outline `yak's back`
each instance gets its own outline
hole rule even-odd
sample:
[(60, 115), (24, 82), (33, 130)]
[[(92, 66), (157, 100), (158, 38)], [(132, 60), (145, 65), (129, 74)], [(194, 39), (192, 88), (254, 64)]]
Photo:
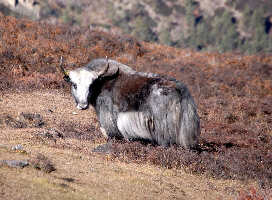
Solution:
[(91, 71), (101, 71), (109, 62), (109, 67), (112, 68), (119, 68), (119, 71), (125, 74), (141, 76), (148, 77), (152, 78), (159, 77), (159, 75), (153, 73), (139, 72), (138, 72), (134, 70), (130, 67), (121, 63), (118, 62), (114, 60), (109, 59), (109, 60), (102, 58), (99, 59), (95, 59), (93, 60), (84, 67)]

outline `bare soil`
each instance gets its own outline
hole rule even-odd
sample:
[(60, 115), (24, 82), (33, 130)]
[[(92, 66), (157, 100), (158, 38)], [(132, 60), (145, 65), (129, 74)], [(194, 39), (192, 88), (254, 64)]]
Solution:
[[(21, 200), (28, 199), (234, 199), (241, 190), (247, 190), (252, 186), (256, 187), (256, 182), (250, 180), (243, 182), (235, 180), (218, 180), (201, 175), (195, 175), (176, 169), (168, 169), (149, 164), (138, 164), (119, 161), (106, 154), (93, 153), (92, 149), (98, 145), (106, 142), (99, 131), (95, 113), (92, 108), (84, 111), (78, 111), (75, 107), (72, 99), (69, 95), (58, 90), (41, 90), (32, 92), (8, 92), (0, 96), (1, 119), (0, 130), (0, 160), (29, 160), (39, 153), (47, 157), (52, 163), (56, 170), (50, 173), (39, 170), (31, 166), (22, 169), (0, 166), (0, 199)], [(17, 121), (21, 113), (39, 114), (45, 124), (40, 127), (26, 127), (22, 128), (10, 127), (7, 122), (7, 116)], [(42, 133), (50, 129), (57, 131), (62, 134), (67, 134), (61, 137), (42, 137)], [(87, 127), (85, 135), (91, 135), (85, 139), (80, 137), (79, 127)], [(20, 143), (25, 151), (14, 151), (10, 149)], [(69, 129), (63, 127), (77, 124), (71, 131), (78, 135), (68, 134)]]

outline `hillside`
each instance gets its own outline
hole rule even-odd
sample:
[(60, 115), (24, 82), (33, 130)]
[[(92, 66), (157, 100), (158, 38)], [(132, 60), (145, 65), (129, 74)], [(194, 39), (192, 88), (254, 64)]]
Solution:
[[(6, 14), (10, 13), (18, 17), (24, 15), (36, 20), (43, 21), (54, 24), (64, 23), (70, 26), (88, 26), (93, 29), (98, 29), (119, 34), (128, 34), (133, 36), (142, 41), (153, 42), (176, 47), (189, 48), (200, 51), (216, 51), (223, 52), (234, 51), (252, 54), (259, 52), (272, 52), (272, 2), (268, 0), (230, 0), (232, 1), (220, 0), (213, 1), (205, 0), (159, 0), (155, 1), (145, 0), (103, 0), (95, 2), (84, 0), (80, 1), (70, 0), (66, 1), (60, 0), (56, 0), (38, 1), (28, 0), (19, 2), (17, 6), (8, 6), (16, 12), (10, 12), (5, 9), (0, 9)], [(1, 0), (7, 6), (6, 2), (12, 2), (12, 0)], [(38, 2), (32, 6), (31, 2)]]
[[(0, 15), (0, 129), (0, 199), (48, 199), (57, 199), (65, 194), (72, 199), (86, 199), (91, 197), (95, 199), (116, 199), (121, 195), (126, 199), (133, 197), (137, 199), (156, 199), (157, 196), (162, 199), (232, 199), (236, 198), (247, 199), (247, 195), (271, 198), (272, 166), (272, 106), (272, 57), (263, 54), (247, 56), (231, 53), (226, 54), (198, 52), (142, 42), (130, 36), (112, 34), (87, 28), (79, 28), (62, 25), (50, 25), (43, 22), (36, 22)], [(137, 70), (153, 72), (173, 77), (187, 85), (195, 99), (201, 120), (201, 137), (198, 151), (188, 151), (178, 147), (164, 148), (133, 142), (115, 141), (110, 155), (92, 153), (92, 148), (106, 141), (99, 131), (96, 117), (92, 109), (80, 112), (75, 110), (69, 91), (69, 87), (62, 79), (56, 68), (62, 55), (66, 69), (74, 69), (96, 58), (107, 56), (128, 65)], [(29, 160), (30, 166), (20, 169), (7, 167), (4, 160)], [(23, 145), (23, 150), (11, 148), (18, 144)]]

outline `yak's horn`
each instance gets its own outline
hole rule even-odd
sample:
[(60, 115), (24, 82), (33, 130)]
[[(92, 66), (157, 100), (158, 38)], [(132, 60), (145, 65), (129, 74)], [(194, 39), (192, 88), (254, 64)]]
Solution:
[(107, 55), (106, 58), (107, 63), (105, 69), (101, 70), (98, 74), (98, 76), (100, 76), (104, 74), (108, 71), (109, 67), (109, 63)]
[(64, 74), (63, 79), (68, 82), (70, 82), (69, 73), (64, 69), (63, 64), (63, 58), (61, 55), (60, 62), (59, 67), (58, 67), (61, 73)]
[(63, 64), (63, 57), (61, 56), (60, 60), (59, 69), (61, 73), (63, 73), (65, 77), (69, 76), (68, 72), (64, 69)]

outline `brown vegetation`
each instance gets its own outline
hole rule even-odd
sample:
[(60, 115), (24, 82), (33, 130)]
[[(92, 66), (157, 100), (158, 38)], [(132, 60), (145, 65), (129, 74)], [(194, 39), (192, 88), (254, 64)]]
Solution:
[(40, 154), (38, 154), (30, 160), (31, 165), (35, 168), (39, 170), (41, 170), (47, 173), (49, 173), (56, 170), (55, 168), (49, 159), (42, 154), (38, 153)]
[[(57, 72), (56, 67), (59, 63), (59, 59), (63, 55), (65, 67), (69, 69), (75, 68), (84, 64), (95, 58), (108, 56), (130, 66), (136, 70), (153, 72), (173, 77), (187, 84), (198, 105), (202, 131), (199, 148), (194, 151), (187, 151), (178, 147), (172, 147), (167, 149), (137, 142), (128, 143), (123, 141), (114, 141), (111, 157), (127, 162), (150, 163), (166, 168), (182, 168), (192, 173), (203, 174), (216, 178), (247, 180), (253, 179), (258, 181), (260, 188), (270, 188), (272, 181), (272, 85), (272, 57), (267, 55), (246, 56), (234, 54), (200, 53), (163, 46), (140, 42), (129, 36), (118, 36), (86, 29), (69, 29), (69, 27), (55, 26), (7, 17), (0, 15), (0, 94), (6, 91), (57, 89), (68, 91), (68, 87)], [(59, 126), (64, 137), (70, 137), (80, 140), (101, 141), (101, 137), (95, 133), (96, 127), (83, 127), (70, 123), (69, 125)]]

